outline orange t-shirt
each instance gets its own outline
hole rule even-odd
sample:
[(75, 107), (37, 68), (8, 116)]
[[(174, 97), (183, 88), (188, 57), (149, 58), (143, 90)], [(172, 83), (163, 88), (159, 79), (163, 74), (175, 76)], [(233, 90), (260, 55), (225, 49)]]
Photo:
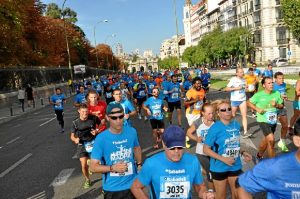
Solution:
[(192, 115), (200, 114), (201, 110), (200, 110), (203, 103), (203, 99), (205, 98), (205, 90), (201, 88), (201, 89), (202, 90), (198, 91), (193, 88), (192, 88), (188, 90), (186, 94), (186, 98), (189, 100), (193, 100), (199, 98), (201, 100), (196, 103), (187, 107), (186, 110), (186, 114), (194, 114)]
[(158, 76), (155, 80), (156, 83), (159, 87), (163, 81), (163, 79), (162, 78), (158, 78)]

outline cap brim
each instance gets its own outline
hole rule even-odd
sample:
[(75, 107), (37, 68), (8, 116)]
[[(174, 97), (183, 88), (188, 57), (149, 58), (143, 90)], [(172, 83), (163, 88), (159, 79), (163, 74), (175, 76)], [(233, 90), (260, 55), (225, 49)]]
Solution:
[(175, 148), (180, 148), (178, 147), (183, 148), (187, 148), (184, 146), (174, 146), (166, 148), (169, 149), (169, 150)]

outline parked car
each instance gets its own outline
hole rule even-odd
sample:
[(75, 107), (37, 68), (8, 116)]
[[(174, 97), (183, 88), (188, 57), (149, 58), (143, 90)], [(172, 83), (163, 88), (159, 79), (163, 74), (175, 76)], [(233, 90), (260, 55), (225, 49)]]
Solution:
[(277, 58), (272, 61), (272, 65), (275, 67), (285, 66), (288, 65), (288, 60), (285, 58)]

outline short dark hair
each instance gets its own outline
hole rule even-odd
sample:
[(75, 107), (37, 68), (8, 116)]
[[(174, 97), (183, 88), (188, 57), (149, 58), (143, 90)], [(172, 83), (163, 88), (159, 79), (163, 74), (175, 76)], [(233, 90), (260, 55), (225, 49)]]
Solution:
[(249, 71), (253, 71), (255, 70), (251, 67), (247, 70)]
[(268, 79), (272, 80), (272, 78), (270, 77), (263, 77), (262, 81), (261, 79), (261, 84), (264, 85), (265, 81)]
[(59, 87), (58, 87), (54, 89), (57, 90), (55, 91), (60, 90), (61, 92), (61, 88)]
[(117, 88), (113, 90), (113, 95), (115, 92), (116, 91), (120, 91), (121, 93), (121, 89)]
[(174, 73), (171, 77), (173, 80), (173, 77), (177, 77)]
[(283, 73), (279, 71), (280, 72), (276, 72), (274, 76), (276, 79), (277, 77), (278, 76), (283, 76)]
[(88, 109), (88, 105), (84, 103), (81, 103), (78, 108), (79, 109)]
[(198, 81), (200, 81), (202, 84), (202, 81), (200, 77), (194, 77), (192, 83), (193, 84), (194, 84)]

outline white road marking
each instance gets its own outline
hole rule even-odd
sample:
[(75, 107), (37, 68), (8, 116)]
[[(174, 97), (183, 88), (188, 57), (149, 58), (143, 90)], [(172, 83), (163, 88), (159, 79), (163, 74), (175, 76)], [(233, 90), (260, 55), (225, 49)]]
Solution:
[(14, 142), (20, 138), (20, 136), (6, 143), (8, 145)]
[(31, 156), (33, 155), (30, 153), (28, 154), (17, 162), (7, 169), (0, 174), (0, 178), (4, 177), (4, 176), (14, 169), (19, 165), (26, 160)]
[(76, 168), (69, 168), (71, 169), (66, 169), (62, 170), (59, 174), (53, 181), (49, 186), (60, 186), (64, 184), (65, 184), (68, 179), (72, 174), (75, 169)]
[(16, 124), (18, 125), (15, 125), (11, 128), (15, 128), (21, 126), (21, 124)]
[(2, 146), (1, 146), (0, 149), (4, 147)]
[(53, 117), (53, 118), (41, 124), (40, 127), (50, 122), (56, 118), (57, 117)]
[(39, 193), (27, 198), (28, 199), (45, 199), (46, 197), (46, 193), (47, 192), (43, 191)]
[(147, 151), (152, 148), (153, 148), (153, 146), (149, 146), (149, 147), (143, 149), (142, 152), (143, 154), (146, 150)]
[(78, 157), (79, 153), (80, 152), (75, 151), (77, 152), (73, 155), (72, 159), (78, 159), (79, 155)]
[(156, 150), (152, 152), (146, 154), (146, 157), (148, 157), (159, 152), (163, 151), (165, 149), (162, 148), (157, 150)]

